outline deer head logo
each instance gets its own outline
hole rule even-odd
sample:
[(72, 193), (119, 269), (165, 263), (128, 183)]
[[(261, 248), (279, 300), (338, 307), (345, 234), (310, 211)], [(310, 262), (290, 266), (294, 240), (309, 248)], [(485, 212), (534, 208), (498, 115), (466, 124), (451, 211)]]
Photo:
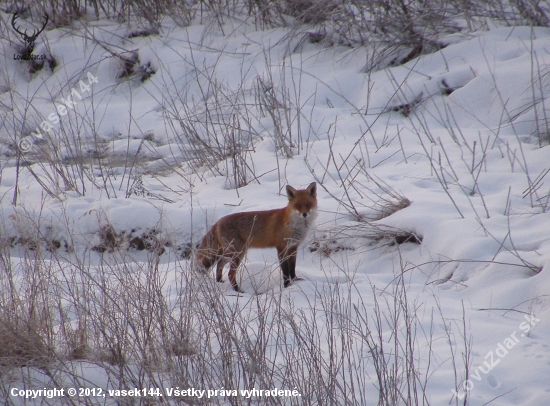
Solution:
[(19, 31), (18, 27), (16, 26), (17, 12), (13, 14), (12, 21), (11, 20), (12, 25), (16, 32), (20, 34), (23, 40), (27, 43), (28, 47), (28, 48), (32, 49), (34, 46), (35, 41), (40, 33), (44, 30), (45, 27), (49, 20), (49, 16), (45, 13), (45, 20), (43, 25), (41, 29), (39, 30), (33, 30), (33, 33), (30, 35), (27, 34), (27, 29), (23, 32)]

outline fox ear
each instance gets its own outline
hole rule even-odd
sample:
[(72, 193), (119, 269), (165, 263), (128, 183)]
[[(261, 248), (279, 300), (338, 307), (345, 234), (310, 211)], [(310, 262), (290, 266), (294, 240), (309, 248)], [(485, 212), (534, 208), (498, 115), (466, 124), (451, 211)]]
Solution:
[(293, 199), (294, 198), (296, 193), (296, 189), (289, 185), (287, 185), (286, 188), (287, 196), (289, 200)]
[(307, 187), (307, 191), (312, 197), (316, 197), (316, 188), (317, 190), (316, 183), (314, 182)]

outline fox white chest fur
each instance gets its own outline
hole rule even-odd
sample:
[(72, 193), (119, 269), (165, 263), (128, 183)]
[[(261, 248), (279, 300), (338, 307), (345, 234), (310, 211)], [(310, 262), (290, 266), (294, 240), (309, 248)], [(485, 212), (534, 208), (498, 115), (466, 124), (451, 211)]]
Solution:
[(301, 213), (297, 210), (292, 210), (289, 223), (287, 224), (287, 228), (291, 231), (292, 235), (288, 240), (288, 246), (297, 245), (301, 243), (306, 237), (308, 233), (313, 226), (317, 216), (317, 212), (316, 207), (307, 213)]

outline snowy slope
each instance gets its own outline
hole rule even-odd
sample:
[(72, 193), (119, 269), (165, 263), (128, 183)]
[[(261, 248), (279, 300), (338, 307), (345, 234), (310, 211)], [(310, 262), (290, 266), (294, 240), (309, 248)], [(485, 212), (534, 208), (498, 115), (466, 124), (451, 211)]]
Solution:
[[(8, 39), (1, 39), (0, 110), (5, 123), (0, 128), (1, 238), (14, 246), (11, 261), (21, 261), (20, 246), (33, 238), (60, 242), (59, 256), (70, 262), (74, 257), (87, 258), (92, 266), (101, 262), (105, 226), (121, 238), (115, 249), (129, 250), (137, 264), (147, 261), (147, 254), (132, 247), (131, 238), (152, 233), (165, 249), (159, 260), (167, 279), (164, 288), (169, 302), (189, 261), (181, 258), (219, 217), (236, 212), (285, 206), (284, 186), (304, 187), (314, 180), (320, 183), (317, 227), (299, 251), (297, 273), (306, 279), (283, 291), (274, 250), (251, 251), (241, 275), (245, 298), (234, 296), (227, 284), (217, 286), (229, 303), (252, 312), (255, 293), (282, 295), (288, 309), (300, 309), (314, 319), (322, 292), (337, 291), (344, 302), (372, 317), (376, 297), (382, 302), (403, 283), (416, 317), (419, 368), (428, 372), (426, 394), (430, 405), (454, 404), (467, 387), (470, 404), (524, 405), (546, 405), (550, 397), (550, 352), (549, 335), (550, 197), (548, 129), (550, 30), (524, 27), (496, 28), (466, 36), (448, 37), (448, 47), (395, 67), (364, 73), (372, 50), (301, 43), (302, 34), (283, 28), (261, 31), (245, 23), (228, 21), (222, 30), (198, 23), (183, 29), (166, 18), (160, 35), (128, 38), (129, 28), (106, 20), (43, 32), (34, 52), (53, 55), (58, 67), (31, 75), (10, 57), (14, 51)], [(365, 221), (388, 190), (407, 198), (411, 205), (373, 222), (415, 234), (423, 241), (398, 245), (372, 239)], [(195, 164), (191, 133), (218, 145), (224, 158), (212, 164)], [(75, 88), (82, 97), (71, 111), (56, 122), (47, 118)], [(22, 135), (28, 136), (32, 144), (17, 179), (15, 145)], [(367, 361), (363, 370), (369, 374), (364, 404), (377, 405), (376, 373)], [(232, 160), (226, 136), (237, 134), (245, 150), (238, 161)], [(234, 189), (235, 161), (247, 164), (247, 185)], [(135, 76), (120, 78), (123, 63), (114, 54), (137, 59)], [(53, 126), (43, 141), (29, 134), (45, 120)], [(70, 170), (80, 158), (90, 170), (82, 178)], [(470, 374), (466, 382), (463, 353), (466, 341), (470, 346)], [(312, 241), (331, 248), (330, 256), (309, 248)], [(278, 131), (287, 136), (289, 150), (279, 149)], [(103, 386), (101, 374), (91, 368), (89, 379)], [(54, 169), (64, 167), (70, 184)], [(320, 339), (322, 349), (329, 352), (330, 344)], [(11, 203), (17, 186), (17, 206)], [(107, 158), (99, 164), (97, 154)]]

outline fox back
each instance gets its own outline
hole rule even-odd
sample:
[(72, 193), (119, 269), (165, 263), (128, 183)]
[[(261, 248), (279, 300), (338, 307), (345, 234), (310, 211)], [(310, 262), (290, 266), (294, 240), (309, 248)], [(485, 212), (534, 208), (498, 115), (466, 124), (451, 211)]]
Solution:
[(289, 286), (292, 280), (296, 280), (295, 271), (296, 252), (299, 244), (303, 241), (314, 222), (317, 214), (316, 183), (312, 183), (305, 189), (297, 190), (288, 185), (286, 189), (288, 200), (287, 206), (280, 209), (237, 213), (226, 216), (219, 220), (204, 237), (199, 247), (196, 257), (196, 263), (202, 265), (203, 269), (208, 269), (218, 261), (216, 274), (218, 282), (222, 282), (222, 271), (227, 261), (231, 263), (229, 275), (229, 279), (234, 289), (239, 291), (236, 279), (236, 271), (248, 248), (276, 248), (283, 273), (285, 287)]

